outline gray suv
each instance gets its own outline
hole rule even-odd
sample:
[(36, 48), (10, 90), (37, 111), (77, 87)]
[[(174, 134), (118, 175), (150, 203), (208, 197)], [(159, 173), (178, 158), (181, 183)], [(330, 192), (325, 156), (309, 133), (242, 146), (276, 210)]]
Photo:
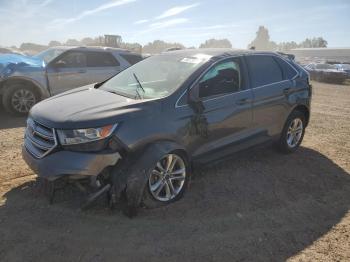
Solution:
[(54, 47), (46, 50), (33, 57), (28, 57), (16, 54), (12, 54), (0, 55), (0, 93), (3, 105), (6, 111), (17, 114), (26, 114), (35, 103), (46, 98), (69, 90), (78, 87), (89, 84), (103, 81), (141, 60), (141, 55), (121, 49), (101, 47)]
[(23, 156), (28, 165), (41, 177), (50, 181), (90, 179), (97, 189), (97, 193), (108, 191), (112, 204), (119, 199), (126, 199), (128, 214), (132, 214), (141, 203), (145, 206), (152, 207), (170, 203), (180, 198), (184, 192), (194, 166), (216, 160), (234, 152), (268, 141), (275, 141), (282, 152), (289, 153), (295, 151), (301, 143), (310, 117), (311, 89), (308, 73), (287, 57), (271, 52), (240, 51), (221, 49), (201, 49), (168, 52), (148, 58), (128, 68), (106, 82), (82, 87), (48, 99), (34, 106), (30, 111), (23, 150)]

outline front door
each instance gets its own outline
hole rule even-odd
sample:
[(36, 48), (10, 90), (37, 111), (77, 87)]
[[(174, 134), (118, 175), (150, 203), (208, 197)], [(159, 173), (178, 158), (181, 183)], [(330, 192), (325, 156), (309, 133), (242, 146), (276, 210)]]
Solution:
[(192, 155), (195, 157), (204, 155), (208, 153), (243, 140), (251, 136), (252, 132), (251, 128), (252, 122), (252, 103), (253, 99), (252, 92), (247, 86), (246, 79), (246, 71), (240, 58), (231, 58), (216, 64), (205, 73), (191, 92), (198, 92), (199, 99), (201, 108), (194, 114), (195, 123), (198, 133), (197, 138), (191, 146), (193, 150)]
[(51, 94), (55, 95), (74, 88), (86, 85), (91, 83), (91, 80), (87, 71), (86, 60), (86, 54), (82, 52), (76, 51), (69, 51), (58, 57), (58, 58), (48, 65), (47, 72), (48, 80)]

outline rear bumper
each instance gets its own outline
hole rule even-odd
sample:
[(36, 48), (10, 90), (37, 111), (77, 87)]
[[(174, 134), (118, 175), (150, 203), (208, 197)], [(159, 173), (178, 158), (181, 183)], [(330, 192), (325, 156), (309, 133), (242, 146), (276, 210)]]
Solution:
[(120, 154), (118, 152), (112, 153), (86, 153), (66, 151), (61, 151), (50, 154), (41, 159), (38, 159), (34, 157), (28, 152), (24, 146), (22, 148), (22, 156), (25, 161), (28, 165), (38, 176), (46, 178), (50, 180), (66, 175), (95, 176), (102, 172), (104, 168), (115, 165), (121, 158)]

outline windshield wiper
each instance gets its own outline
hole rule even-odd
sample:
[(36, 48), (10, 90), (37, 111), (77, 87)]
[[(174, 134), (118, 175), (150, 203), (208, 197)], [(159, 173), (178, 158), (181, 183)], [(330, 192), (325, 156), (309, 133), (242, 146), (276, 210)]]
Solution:
[(144, 94), (145, 92), (145, 90), (142, 85), (135, 73), (133, 73), (133, 75), (138, 84), (138, 87), (136, 90), (136, 92), (139, 98), (142, 99), (142, 97), (138, 91), (138, 89), (139, 88), (143, 89), (142, 90)]

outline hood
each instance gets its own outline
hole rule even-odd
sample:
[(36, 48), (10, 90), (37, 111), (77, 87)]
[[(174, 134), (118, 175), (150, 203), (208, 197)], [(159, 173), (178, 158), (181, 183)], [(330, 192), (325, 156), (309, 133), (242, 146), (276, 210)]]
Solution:
[(34, 57), (30, 57), (17, 54), (3, 54), (1, 55), (0, 56), (0, 69), (2, 69), (8, 66), (8, 65), (19, 66), (27, 66), (44, 67), (45, 65), (44, 61), (38, 58)]
[(80, 87), (45, 100), (35, 105), (30, 112), (30, 117), (42, 124), (48, 127), (63, 129), (73, 129), (82, 128), (99, 127), (123, 121), (124, 119), (134, 117), (141, 117), (146, 114), (151, 113), (155, 113), (160, 111), (160, 104), (155, 100), (136, 100), (132, 99), (102, 90), (96, 89), (91, 85)]

